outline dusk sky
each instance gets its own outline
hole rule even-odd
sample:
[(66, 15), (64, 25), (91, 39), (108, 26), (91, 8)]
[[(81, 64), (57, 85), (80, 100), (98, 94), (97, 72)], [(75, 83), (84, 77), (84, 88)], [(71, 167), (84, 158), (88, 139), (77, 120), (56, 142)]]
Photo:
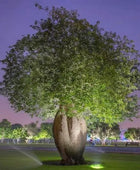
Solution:
[[(90, 23), (94, 24), (98, 21), (100, 21), (100, 26), (104, 28), (106, 31), (110, 31), (115, 32), (122, 36), (125, 35), (130, 39), (134, 40), (136, 47), (136, 49), (140, 50), (140, 0), (0, 0), (0, 59), (4, 59), (9, 46), (14, 44), (19, 39), (23, 37), (21, 36), (34, 32), (30, 26), (37, 19), (45, 18), (45, 13), (35, 8), (34, 4), (37, 2), (44, 6), (62, 6), (68, 9), (76, 9), (80, 15), (81, 18), (86, 18)], [(23, 113), (15, 113), (13, 109), (11, 109), (7, 99), (0, 95), (0, 120), (6, 118), (10, 121), (19, 123), (28, 124), (29, 122), (38, 120), (37, 118), (31, 119), (27, 114)], [(132, 122), (125, 121), (125, 123), (121, 123), (122, 128), (125, 128), (129, 126), (140, 126), (140, 118), (136, 119)], [(0, 63), (0, 81), (2, 80), (3, 72), (1, 69), (3, 67)]]

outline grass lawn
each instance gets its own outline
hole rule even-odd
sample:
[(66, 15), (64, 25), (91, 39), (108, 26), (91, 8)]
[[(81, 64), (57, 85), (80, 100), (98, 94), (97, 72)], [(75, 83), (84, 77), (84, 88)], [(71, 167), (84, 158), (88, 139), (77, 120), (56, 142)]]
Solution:
[[(18, 149), (12, 150), (14, 149), (10, 150), (1, 149), (0, 152), (0, 170), (51, 170), (72, 170), (70, 169), (77, 170), (86, 170), (97, 169), (101, 168), (104, 170), (140, 170), (140, 154), (128, 154), (108, 153), (98, 153), (88, 152), (86, 150), (84, 155), (86, 160), (92, 162), (94, 166), (86, 165), (70, 166), (50, 165), (39, 165), (38, 160), (42, 161), (40, 162), (46, 161), (50, 162), (54, 160), (57, 164), (60, 159), (60, 157), (57, 151), (51, 150), (47, 151), (39, 150), (32, 150), (30, 151), (25, 149), (19, 150)], [(40, 145), (44, 147), (49, 147), (50, 149), (50, 146), (44, 145)], [(26, 145), (30, 147), (31, 149), (32, 145)], [(103, 165), (100, 168), (99, 164)]]

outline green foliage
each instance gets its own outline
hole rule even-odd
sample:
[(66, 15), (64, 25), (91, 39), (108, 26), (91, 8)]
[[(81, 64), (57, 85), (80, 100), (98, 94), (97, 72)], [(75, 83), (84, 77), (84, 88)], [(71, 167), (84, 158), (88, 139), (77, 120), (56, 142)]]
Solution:
[(41, 130), (37, 135), (33, 136), (33, 139), (38, 140), (47, 138), (50, 139), (51, 137), (47, 131), (45, 130)]
[(12, 132), (11, 128), (11, 124), (7, 119), (3, 119), (0, 123), (0, 139), (6, 138), (10, 138), (11, 136), (11, 132)]
[(114, 124), (111, 126), (110, 126), (107, 124), (103, 122), (97, 122), (93, 121), (93, 122), (88, 124), (88, 134), (95, 139), (96, 138), (100, 139), (103, 142), (105, 142), (106, 139), (118, 139), (120, 134), (120, 129), (118, 124)]
[(115, 33), (102, 31), (104, 30), (99, 27), (98, 21), (95, 25), (91, 25), (86, 19), (80, 19), (76, 11), (69, 11), (62, 7), (58, 8), (53, 7), (50, 11), (48, 8), (43, 9), (40, 5), (35, 5), (47, 12), (47, 18), (36, 21), (32, 27), (36, 32), (35, 34), (25, 36), (14, 45), (10, 49), (5, 58), (2, 62), (7, 66), (4, 69), (5, 73), (2, 85), (4, 93), (8, 98), (13, 107), (18, 111), (23, 110), (28, 113), (46, 118), (54, 116), (59, 108), (66, 112), (70, 116), (76, 116), (88, 110), (102, 122), (111, 123), (117, 122), (128, 117), (134, 116), (138, 112), (137, 97), (132, 92), (138, 89), (140, 78), (138, 67), (138, 61), (139, 53), (134, 49), (134, 45), (132, 41), (128, 40), (126, 36), (122, 38)]
[(53, 124), (51, 123), (41, 123), (40, 129), (42, 130), (40, 131), (46, 131), (48, 135), (52, 138), (53, 137), (53, 133), (52, 130)]
[(0, 128), (9, 128), (11, 125), (11, 121), (10, 123), (7, 119), (3, 119), (0, 123)]
[(9, 138), (11, 138), (11, 134), (12, 132), (11, 128), (7, 127), (7, 128), (0, 127), (0, 139)]
[(0, 123), (0, 139), (7, 139), (5, 138), (12, 139), (20, 139), (18, 138), (27, 139), (32, 139), (37, 140), (41, 139), (50, 138), (48, 139), (52, 138), (53, 134), (52, 136), (52, 123), (42, 123), (40, 129), (39, 126), (38, 128), (36, 123), (31, 123), (27, 125), (26, 124), (24, 128), (21, 124), (18, 123), (14, 124), (11, 125), (11, 122), (7, 121), (9, 120), (3, 119)]
[(27, 131), (23, 128), (17, 128), (12, 130), (12, 134), (11, 135), (13, 139), (17, 139), (20, 138), (24, 139), (28, 136)]
[(27, 131), (23, 128), (21, 124), (12, 124), (11, 126), (11, 121), (10, 123), (7, 119), (3, 119), (0, 123), (0, 139), (8, 138), (10, 139), (15, 138), (13, 139), (22, 138), (26, 138), (27, 136)]
[(125, 138), (132, 140), (140, 140), (140, 128), (128, 128), (124, 135), (125, 135)]

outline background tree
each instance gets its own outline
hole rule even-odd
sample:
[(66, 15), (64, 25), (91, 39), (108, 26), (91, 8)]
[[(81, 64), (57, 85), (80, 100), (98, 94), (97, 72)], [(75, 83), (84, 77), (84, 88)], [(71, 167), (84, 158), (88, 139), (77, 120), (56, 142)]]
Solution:
[(95, 139), (96, 139), (96, 138), (101, 140), (102, 145), (104, 145), (107, 139), (112, 138), (118, 139), (120, 134), (120, 129), (118, 124), (114, 124), (111, 126), (108, 125), (108, 124), (101, 122), (95, 122), (97, 123), (93, 123), (95, 124), (87, 129), (89, 129), (89, 133), (92, 138)]
[(34, 137), (33, 135), (33, 139), (37, 140), (44, 139), (49, 139), (53, 136), (50, 136), (48, 132), (46, 130), (42, 130), (42, 128)]
[(21, 124), (17, 123), (16, 124), (12, 124), (11, 127), (12, 130), (20, 128), (24, 128), (23, 127)]
[(53, 128), (53, 132), (56, 145), (62, 158), (62, 163), (67, 164), (75, 164), (83, 162), (83, 154), (86, 141), (86, 123), (82, 117), (85, 110), (90, 110), (90, 112), (102, 122), (109, 123), (109, 124), (116, 123), (128, 117), (134, 116), (138, 112), (137, 101), (137, 97), (133, 93), (138, 87), (139, 78), (138, 61), (139, 54), (134, 48), (133, 42), (128, 40), (126, 36), (122, 38), (115, 33), (103, 31), (99, 26), (99, 22), (92, 26), (86, 19), (80, 19), (76, 11), (69, 11), (62, 7), (58, 8), (53, 7), (50, 11), (48, 8), (42, 8), (40, 5), (36, 4), (37, 7), (46, 11), (47, 17), (36, 22), (32, 27), (35, 32), (34, 34), (25, 36), (14, 45), (11, 48), (2, 62), (6, 65), (4, 79), (2, 84), (3, 92), (8, 98), (13, 107), (18, 111), (23, 110), (28, 113), (46, 118), (55, 116)]
[(0, 127), (0, 139), (4, 140), (5, 139), (10, 139), (12, 136), (12, 132), (11, 128), (7, 127), (8, 128)]
[(52, 130), (53, 124), (51, 123), (41, 123), (40, 128), (41, 131), (46, 131), (48, 135), (52, 138), (53, 137), (53, 133)]
[(126, 132), (123, 134), (126, 136), (124, 137), (133, 141), (136, 140), (140, 140), (140, 128), (128, 128)]
[(33, 122), (27, 125), (25, 125), (25, 128), (30, 139), (31, 139), (38, 134), (40, 129), (39, 128), (38, 126), (37, 128), (37, 124)]
[(0, 123), (0, 128), (10, 128), (11, 126), (11, 121), (10, 123), (7, 119), (3, 119)]
[(12, 124), (11, 127), (12, 132), (11, 133), (11, 138), (13, 139), (17, 139), (17, 141), (18, 143), (18, 140), (23, 139), (25, 140), (28, 136), (26, 128), (25, 128), (20, 124), (18, 123), (14, 123), (16, 124)]
[(11, 135), (13, 139), (26, 139), (28, 137), (27, 130), (24, 128), (16, 128), (12, 130), (12, 134)]
[(2, 139), (11, 138), (11, 131), (12, 133), (11, 126), (11, 121), (10, 123), (7, 119), (3, 119), (0, 123), (0, 138)]

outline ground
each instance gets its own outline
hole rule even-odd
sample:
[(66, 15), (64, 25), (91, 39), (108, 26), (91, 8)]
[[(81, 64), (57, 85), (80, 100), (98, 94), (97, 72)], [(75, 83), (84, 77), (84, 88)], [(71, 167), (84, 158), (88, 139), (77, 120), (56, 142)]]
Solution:
[[(57, 170), (69, 170), (86, 170), (97, 169), (101, 168), (104, 170), (130, 170), (134, 169), (136, 170), (140, 170), (140, 163), (139, 165), (140, 158), (140, 154), (136, 154), (116, 153), (111, 153), (97, 152), (92, 149), (91, 150), (87, 149), (85, 151), (84, 156), (88, 163), (87, 165), (67, 166), (60, 166), (59, 163), (60, 157), (54, 146), (46, 145), (42, 144), (42, 145), (35, 144), (37, 145), (24, 145), (23, 144), (22, 149), (18, 145), (14, 146), (15, 147), (11, 146), (0, 145), (0, 169), (3, 170), (21, 170), (19, 169), (26, 170)], [(40, 165), (40, 162), (45, 164)]]

